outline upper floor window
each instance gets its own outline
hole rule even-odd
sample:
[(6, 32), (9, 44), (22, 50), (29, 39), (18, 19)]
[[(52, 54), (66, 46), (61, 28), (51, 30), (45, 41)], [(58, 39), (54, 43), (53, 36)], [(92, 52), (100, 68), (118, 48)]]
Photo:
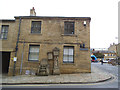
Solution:
[(31, 32), (32, 33), (41, 33), (41, 21), (32, 21)]
[(74, 34), (74, 22), (65, 21), (64, 24), (64, 34)]
[(0, 37), (2, 39), (7, 39), (7, 37), (9, 25), (2, 25)]

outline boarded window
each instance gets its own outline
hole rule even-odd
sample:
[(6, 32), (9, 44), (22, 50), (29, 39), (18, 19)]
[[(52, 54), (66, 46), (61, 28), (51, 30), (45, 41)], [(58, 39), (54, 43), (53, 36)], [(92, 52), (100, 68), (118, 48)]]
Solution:
[(66, 63), (73, 63), (74, 61), (74, 47), (72, 46), (66, 46), (64, 47), (63, 58), (63, 62)]
[(31, 32), (32, 33), (41, 33), (41, 21), (32, 21)]
[(30, 45), (29, 50), (29, 61), (38, 61), (39, 59), (39, 47), (41, 46), (37, 45)]
[(74, 34), (74, 22), (70, 22), (66, 21), (64, 23), (64, 34)]
[(0, 38), (3, 39), (7, 39), (8, 30), (9, 26), (7, 25), (2, 25)]

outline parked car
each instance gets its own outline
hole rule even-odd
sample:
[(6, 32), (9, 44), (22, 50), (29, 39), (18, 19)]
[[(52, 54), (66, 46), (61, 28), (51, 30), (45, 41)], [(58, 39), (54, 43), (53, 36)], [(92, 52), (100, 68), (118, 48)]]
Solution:
[(108, 61), (107, 60), (103, 60), (103, 63), (108, 63)]
[(112, 59), (110, 59), (109, 61), (108, 59), (108, 64), (117, 65), (117, 64), (116, 60)]

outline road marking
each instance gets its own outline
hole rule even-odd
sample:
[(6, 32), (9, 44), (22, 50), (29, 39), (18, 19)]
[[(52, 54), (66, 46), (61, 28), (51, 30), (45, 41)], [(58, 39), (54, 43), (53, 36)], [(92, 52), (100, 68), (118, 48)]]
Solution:
[(19, 86), (17, 87), (22, 86), (64, 86), (68, 85), (69, 86), (82, 85), (96, 85), (96, 83), (91, 83), (93, 84), (53, 84), (45, 85), (47, 84), (43, 85), (32, 85), (34, 84), (30, 85), (1, 85), (4, 87), (8, 87), (11, 86), (9, 87), (15, 86)]
[(2, 85), (2, 87), (7, 87), (18, 86), (50, 86), (48, 85)]

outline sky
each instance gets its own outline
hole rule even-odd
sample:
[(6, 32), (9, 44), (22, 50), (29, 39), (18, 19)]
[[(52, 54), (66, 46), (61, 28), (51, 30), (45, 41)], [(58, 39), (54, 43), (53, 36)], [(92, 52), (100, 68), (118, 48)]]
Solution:
[(0, 3), (0, 19), (14, 19), (14, 16), (29, 16), (30, 14), (30, 10), (33, 6), (34, 7), (36, 12), (36, 16), (57, 16), (74, 17), (91, 17), (90, 30), (90, 48), (107, 48), (111, 45), (110, 44), (116, 43), (117, 45), (118, 41), (118, 3), (120, 0), (1, 0)]

